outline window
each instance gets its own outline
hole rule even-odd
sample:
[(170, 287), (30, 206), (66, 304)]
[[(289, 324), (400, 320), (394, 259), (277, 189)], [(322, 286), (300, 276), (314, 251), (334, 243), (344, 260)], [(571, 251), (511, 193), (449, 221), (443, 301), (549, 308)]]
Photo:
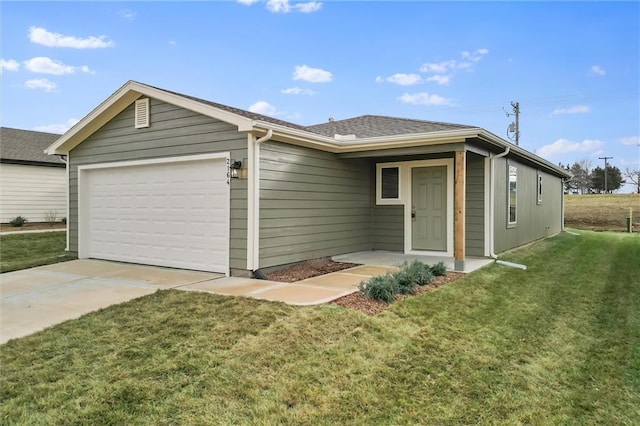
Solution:
[(401, 181), (400, 165), (388, 163), (386, 164), (378, 164), (376, 170), (376, 200), (377, 204), (401, 204), (400, 179)]
[(381, 199), (399, 199), (399, 167), (387, 167), (381, 169)]
[(542, 175), (539, 170), (537, 173), (537, 192), (536, 190), (537, 196), (536, 201), (537, 205), (541, 205), (542, 201)]
[(515, 225), (517, 220), (517, 167), (509, 165), (508, 170), (508, 225)]

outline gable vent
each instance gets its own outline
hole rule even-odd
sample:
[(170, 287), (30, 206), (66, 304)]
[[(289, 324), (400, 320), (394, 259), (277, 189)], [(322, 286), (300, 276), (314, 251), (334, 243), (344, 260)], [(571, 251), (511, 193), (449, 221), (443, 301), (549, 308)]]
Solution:
[(149, 98), (142, 99), (136, 100), (135, 105), (135, 128), (144, 128), (149, 127), (150, 123), (149, 122)]

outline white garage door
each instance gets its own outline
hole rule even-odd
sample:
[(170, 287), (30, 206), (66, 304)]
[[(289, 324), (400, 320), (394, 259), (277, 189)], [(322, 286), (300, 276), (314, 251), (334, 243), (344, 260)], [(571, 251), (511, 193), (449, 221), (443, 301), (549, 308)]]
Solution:
[(82, 193), (86, 201), (81, 201), (81, 212), (80, 235), (80, 256), (101, 259), (206, 271), (228, 273), (229, 221), (229, 188), (226, 177), (226, 158), (209, 159), (101, 168), (91, 168), (82, 171)]

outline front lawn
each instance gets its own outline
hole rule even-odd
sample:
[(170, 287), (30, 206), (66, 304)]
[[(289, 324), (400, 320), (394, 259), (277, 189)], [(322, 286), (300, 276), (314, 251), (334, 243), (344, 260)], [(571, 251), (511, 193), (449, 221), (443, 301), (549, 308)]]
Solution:
[(6, 272), (54, 263), (71, 259), (70, 256), (65, 255), (66, 239), (66, 232), (58, 231), (53, 232), (33, 233), (19, 233), (3, 235), (0, 236), (0, 272)]
[(492, 265), (435, 291), (394, 303), (386, 312), (372, 317), (333, 305), (299, 308), (278, 303), (168, 290), (110, 308), (0, 346), (0, 419), (7, 424), (464, 424), (637, 424), (640, 414), (640, 241), (637, 235), (583, 232), (580, 236), (564, 234), (510, 253), (504, 259), (527, 264), (527, 271)]

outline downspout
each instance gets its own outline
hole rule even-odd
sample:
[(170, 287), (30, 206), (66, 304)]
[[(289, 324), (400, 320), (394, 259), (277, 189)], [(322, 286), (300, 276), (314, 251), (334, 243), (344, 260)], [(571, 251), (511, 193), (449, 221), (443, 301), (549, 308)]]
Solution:
[(269, 141), (273, 135), (273, 130), (268, 128), (266, 135), (256, 140), (255, 141), (253, 147), (253, 192), (252, 196), (253, 196), (253, 250), (252, 256), (253, 260), (253, 273), (255, 278), (262, 279), (266, 279), (266, 277), (259, 268), (259, 239), (260, 203), (260, 145), (265, 142)]
[(66, 232), (66, 243), (65, 252), (69, 252), (69, 242), (70, 238), (69, 234), (69, 191), (70, 193), (69, 178), (70, 174), (69, 167), (68, 155), (56, 154), (65, 164), (66, 182), (66, 214), (65, 218)]
[(497, 256), (495, 253), (495, 209), (495, 184), (494, 161), (495, 159), (505, 157), (510, 151), (510, 147), (506, 147), (505, 151), (499, 154), (490, 156), (490, 224), (490, 257), (497, 260)]

